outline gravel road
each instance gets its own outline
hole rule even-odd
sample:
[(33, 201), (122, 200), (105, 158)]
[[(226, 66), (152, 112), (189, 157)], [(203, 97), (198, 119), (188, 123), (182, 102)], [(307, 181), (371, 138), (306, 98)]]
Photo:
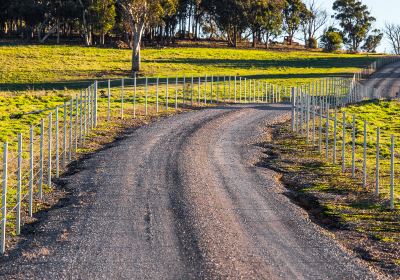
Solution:
[(375, 88), (382, 93), (382, 97), (388, 98), (389, 97), (396, 97), (397, 94), (400, 93), (400, 62), (396, 62), (398, 63), (393, 63), (388, 65), (374, 74), (369, 79), (364, 81), (363, 84), (367, 85), (367, 86)]
[(0, 262), (0, 275), (5, 279), (376, 279), (377, 277), (337, 244), (329, 235), (311, 222), (305, 212), (290, 202), (274, 171), (256, 166), (264, 151), (257, 143), (268, 134), (267, 126), (289, 117), (289, 107), (285, 105), (253, 105), (249, 104), (194, 111), (163, 119), (135, 130), (109, 147), (80, 162), (76, 169), (60, 182), (73, 193), (48, 212), (41, 214), (39, 223), (24, 231), (25, 241)]

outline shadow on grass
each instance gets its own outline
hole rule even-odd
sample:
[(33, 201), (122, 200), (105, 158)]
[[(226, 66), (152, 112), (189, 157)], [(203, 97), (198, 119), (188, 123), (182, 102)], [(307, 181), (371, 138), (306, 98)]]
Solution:
[(210, 66), (224, 68), (247, 69), (256, 68), (264, 69), (273, 68), (318, 68), (322, 69), (337, 68), (351, 68), (355, 67), (360, 68), (367, 65), (376, 59), (375, 57), (315, 57), (305, 58), (299, 57), (299, 59), (282, 59), (279, 56), (275, 59), (220, 59), (196, 58), (178, 58), (161, 60), (157, 60), (157, 63), (170, 64), (189, 64), (199, 66)]

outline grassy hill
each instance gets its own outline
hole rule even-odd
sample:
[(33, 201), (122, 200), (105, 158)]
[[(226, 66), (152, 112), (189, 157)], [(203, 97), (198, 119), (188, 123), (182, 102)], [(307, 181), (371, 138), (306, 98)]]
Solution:
[[(295, 82), (298, 78), (303, 81), (328, 75), (346, 75), (353, 72), (374, 60), (375, 56), (366, 55), (334, 54), (318, 52), (298, 51), (240, 50), (224, 48), (166, 48), (162, 49), (146, 49), (142, 51), (143, 70), (142, 75), (154, 77), (203, 75), (240, 75), (244, 76), (261, 75), (265, 78), (279, 82)], [(0, 91), (33, 88), (57, 89), (65, 87), (69, 88), (83, 86), (90, 80), (123, 77), (130, 76), (131, 51), (126, 49), (118, 49), (70, 46), (25, 46), (0, 46), (0, 53)]]
[[(34, 111), (39, 111), (62, 104), (66, 100), (79, 93), (79, 89), (85, 88), (95, 80), (126, 77), (130, 75), (131, 57), (131, 50), (121, 49), (69, 46), (31, 45), (13, 45), (0, 47), (0, 109), (0, 140), (15, 138), (15, 133), (26, 130), (30, 123), (37, 123), (47, 112), (40, 114), (25, 114)], [(375, 55), (332, 54), (328, 53), (304, 51), (274, 51), (246, 49), (212, 48), (170, 48), (156, 49), (142, 50), (142, 70), (141, 76), (160, 77), (219, 75), (237, 75), (263, 79), (269, 82), (285, 86), (293, 86), (299, 83), (305, 83), (327, 76), (349, 75), (376, 59)]]

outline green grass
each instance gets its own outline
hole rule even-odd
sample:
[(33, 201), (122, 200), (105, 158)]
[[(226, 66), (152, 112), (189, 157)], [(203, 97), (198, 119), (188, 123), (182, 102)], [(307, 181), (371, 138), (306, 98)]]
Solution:
[[(338, 112), (345, 111), (347, 115), (347, 122), (351, 124), (351, 118), (353, 114), (356, 118), (356, 148), (355, 152), (356, 166), (359, 172), (362, 170), (363, 146), (363, 139), (364, 121), (367, 121), (367, 178), (369, 186), (372, 190), (375, 188), (376, 144), (377, 127), (380, 127), (380, 189), (381, 197), (387, 199), (389, 195), (390, 183), (390, 156), (391, 134), (395, 137), (395, 159), (395, 181), (400, 180), (400, 172), (398, 171), (399, 157), (400, 124), (394, 120), (400, 119), (400, 102), (396, 101), (388, 101), (372, 100), (347, 107)], [(346, 141), (347, 167), (351, 164), (350, 158), (351, 134), (350, 128), (348, 127)], [(396, 207), (400, 207), (400, 188), (395, 186)], [(338, 147), (338, 156), (341, 152), (341, 138), (340, 136)], [(342, 127), (338, 125), (340, 133)]]
[[(79, 89), (85, 88), (96, 79), (119, 79), (130, 75), (131, 51), (118, 49), (71, 46), (21, 45), (23, 46), (0, 46), (0, 59), (2, 66), (0, 70), (0, 140), (4, 141), (14, 137), (16, 133), (24, 131), (30, 123), (36, 123), (46, 114), (25, 114), (33, 111), (42, 110), (47, 107), (54, 107), (78, 93)], [(142, 54), (142, 72), (140, 76), (159, 77), (219, 75), (239, 75), (262, 79), (271, 83), (283, 86), (293, 86), (299, 83), (304, 84), (313, 80), (332, 75), (349, 75), (376, 59), (375, 55), (334, 54), (318, 52), (297, 51), (240, 50), (225, 48), (167, 48), (163, 49), (143, 49)]]
[[(385, 273), (397, 275), (400, 270), (398, 258), (400, 247), (400, 204), (397, 199), (396, 210), (389, 210), (387, 191), (387, 170), (384, 164), (382, 168), (382, 195), (376, 196), (374, 192), (371, 171), (369, 175), (369, 185), (367, 189), (362, 186), (360, 167), (362, 163), (357, 161), (358, 169), (354, 180), (348, 172), (342, 173), (341, 164), (332, 164), (331, 158), (326, 162), (324, 154), (319, 154), (317, 149), (307, 144), (305, 138), (299, 135), (293, 135), (290, 128), (290, 124), (286, 124), (277, 128), (273, 141), (267, 141), (266, 147), (270, 154), (264, 161), (267, 166), (275, 169), (282, 174), (282, 182), (293, 191), (289, 194), (297, 203), (309, 211), (311, 217), (333, 232), (342, 243), (362, 258), (383, 269)], [(385, 112), (377, 113), (377, 124), (400, 107), (399, 103), (381, 102), (372, 102), (365, 104), (349, 107), (347, 112), (353, 112), (366, 117), (373, 115), (376, 107), (392, 108)], [(368, 166), (372, 167), (373, 157), (368, 159)], [(357, 160), (362, 157), (358, 150), (356, 156)], [(340, 158), (340, 141), (338, 147), (338, 158)], [(399, 189), (396, 183), (396, 194), (400, 195)], [(359, 248), (363, 248), (366, 253), (359, 253)], [(400, 173), (396, 172), (397, 183)], [(357, 150), (361, 146), (357, 145)]]
[[(311, 79), (323, 77), (329, 75), (344, 75), (352, 73), (376, 59), (375, 55), (332, 54), (319, 52), (297, 51), (287, 52), (260, 50), (248, 50), (201, 48), (167, 48), (163, 49), (143, 49), (142, 54), (142, 75), (154, 77), (203, 75), (261, 75), (266, 78), (276, 81), (292, 78), (294, 83), (299, 79)], [(69, 46), (33, 46), (0, 46), (0, 60), (2, 64), (0, 71), (0, 89), (9, 90), (29, 88), (42, 88), (79, 87), (89, 80), (130, 76), (131, 50)]]

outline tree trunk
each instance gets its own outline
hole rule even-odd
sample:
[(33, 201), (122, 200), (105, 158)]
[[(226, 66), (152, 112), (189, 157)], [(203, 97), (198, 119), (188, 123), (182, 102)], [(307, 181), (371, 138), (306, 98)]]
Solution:
[(100, 41), (101, 45), (105, 45), (105, 34), (103, 31), (100, 36)]
[(61, 43), (60, 42), (60, 24), (58, 18), (57, 20), (57, 25), (56, 23), (57, 27), (57, 32), (56, 30), (57, 34), (57, 44)]
[(237, 46), (237, 28), (235, 25), (234, 30), (233, 38), (234, 36), (233, 41), (233, 47), (236, 48)]
[(142, 37), (144, 30), (144, 23), (138, 24), (136, 24), (132, 23), (132, 30), (134, 30), (132, 34), (133, 39), (132, 64), (132, 74), (135, 74), (136, 72), (140, 72), (141, 68), (141, 55), (140, 57), (141, 49), (141, 43)]
[(256, 48), (256, 44), (257, 40), (256, 38), (256, 34), (257, 33), (253, 32), (253, 36), (252, 45), (253, 48)]

